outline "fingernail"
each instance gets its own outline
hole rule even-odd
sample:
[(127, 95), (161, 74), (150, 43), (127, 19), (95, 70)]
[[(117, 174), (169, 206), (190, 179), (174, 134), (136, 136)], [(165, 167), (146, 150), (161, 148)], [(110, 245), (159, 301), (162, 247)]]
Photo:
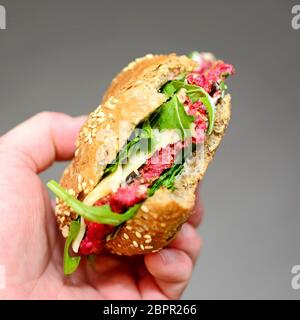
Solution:
[(175, 251), (171, 249), (163, 249), (163, 250), (159, 252), (159, 253), (164, 264), (170, 264), (175, 262), (177, 257), (177, 255)]

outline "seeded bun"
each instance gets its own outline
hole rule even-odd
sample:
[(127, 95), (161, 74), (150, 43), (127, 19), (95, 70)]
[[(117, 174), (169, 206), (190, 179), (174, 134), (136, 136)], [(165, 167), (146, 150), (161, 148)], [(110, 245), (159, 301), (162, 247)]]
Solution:
[[(72, 195), (82, 200), (93, 190), (101, 178), (106, 165), (115, 159), (118, 152), (126, 142), (135, 127), (166, 100), (166, 96), (158, 92), (159, 88), (168, 81), (183, 73), (192, 71), (197, 65), (194, 61), (184, 56), (171, 55), (147, 55), (132, 62), (115, 78), (105, 94), (101, 105), (91, 114), (81, 130), (77, 140), (75, 156), (68, 168), (65, 170), (60, 183)], [(175, 236), (192, 212), (195, 202), (195, 191), (197, 184), (203, 177), (209, 163), (212, 159), (224, 133), (230, 119), (230, 95), (226, 95), (216, 107), (216, 117), (213, 133), (205, 139), (204, 148), (201, 158), (195, 156), (187, 160), (181, 174), (177, 179), (175, 184), (176, 188), (173, 192), (167, 189), (161, 188), (153, 196), (146, 199), (135, 216), (122, 225), (114, 236), (108, 236), (106, 243), (106, 248), (113, 253), (121, 255), (132, 255), (156, 252), (168, 244)], [(70, 222), (78, 217), (63, 201), (57, 199), (56, 214), (60, 230), (65, 237), (68, 235)], [(116, 136), (116, 141), (111, 140), (112, 135)], [(123, 123), (121, 128), (119, 123)]]

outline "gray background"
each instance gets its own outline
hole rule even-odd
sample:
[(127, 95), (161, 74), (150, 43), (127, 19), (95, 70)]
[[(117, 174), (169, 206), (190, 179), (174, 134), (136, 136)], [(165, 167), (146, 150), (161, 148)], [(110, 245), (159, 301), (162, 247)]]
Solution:
[[(293, 1), (144, 1), (59, 1), (1, 0), (0, 4), (6, 5), (8, 30), (0, 32), (0, 134), (4, 133), (19, 122), (42, 110), (53, 110), (75, 115), (87, 113), (97, 106), (102, 94), (114, 75), (133, 58), (149, 53), (186, 52), (196, 49), (213, 52), (236, 67), (238, 73), (229, 82), (233, 100), (233, 118), (227, 135), (212, 166), (208, 170), (201, 192), (205, 203), (205, 220), (199, 231), (204, 240), (203, 252), (194, 272), (192, 281), (185, 294), (184, 298), (300, 298), (300, 291), (294, 291), (291, 287), (291, 266), (300, 264), (299, 165), (299, 81), (300, 31), (291, 29), (291, 10)], [(65, 164), (58, 164), (43, 175), (43, 179), (58, 178)]]

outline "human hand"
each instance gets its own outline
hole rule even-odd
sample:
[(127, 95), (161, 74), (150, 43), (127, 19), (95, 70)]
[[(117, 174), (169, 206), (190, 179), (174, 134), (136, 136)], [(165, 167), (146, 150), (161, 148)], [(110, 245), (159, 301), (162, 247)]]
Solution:
[(195, 229), (200, 222), (202, 213), (199, 201), (194, 213), (171, 244), (160, 252), (138, 257), (122, 257), (111, 255), (100, 255), (92, 261), (83, 258), (76, 273), (67, 277), (63, 275), (63, 240), (57, 229), (52, 205), (47, 191), (38, 175), (52, 165), (55, 161), (70, 160), (74, 154), (76, 137), (85, 117), (72, 118), (64, 114), (44, 112), (37, 115), (18, 126), (0, 138), (0, 241), (1, 245), (0, 256), (0, 264), (6, 268), (6, 290), (0, 290), (0, 299), (139, 299), (162, 299), (179, 298), (190, 279), (193, 267), (200, 250), (201, 242)]

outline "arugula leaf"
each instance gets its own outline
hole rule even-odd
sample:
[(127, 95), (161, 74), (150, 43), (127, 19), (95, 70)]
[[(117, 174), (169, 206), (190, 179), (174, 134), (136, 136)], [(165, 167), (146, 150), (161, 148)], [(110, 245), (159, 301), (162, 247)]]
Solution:
[(215, 105), (212, 99), (208, 93), (202, 88), (198, 86), (187, 84), (182, 81), (174, 80), (165, 85), (162, 89), (162, 92), (168, 95), (171, 91), (173, 94), (177, 92), (182, 88), (186, 90), (186, 93), (188, 97), (193, 101), (191, 102), (195, 102), (199, 100), (205, 105), (207, 112), (209, 125), (208, 128), (207, 133), (209, 136), (212, 132), (214, 124), (215, 118)]
[(64, 273), (65, 275), (69, 275), (76, 271), (79, 265), (81, 258), (80, 256), (73, 256), (75, 257), (70, 256), (69, 251), (70, 246), (73, 241), (76, 237), (80, 229), (80, 225), (79, 221), (73, 221), (70, 226), (69, 234), (67, 239), (66, 240), (64, 250)]
[(181, 103), (176, 95), (173, 95), (171, 99), (163, 104), (160, 109), (158, 117), (155, 122), (154, 127), (157, 127), (161, 131), (165, 129), (175, 129), (180, 130), (183, 139), (191, 135), (190, 128), (191, 130), (191, 125), (195, 120), (194, 116), (191, 116), (187, 114), (182, 103)]
[(221, 92), (221, 98), (223, 99), (225, 95), (228, 88), (228, 87), (224, 81), (222, 80), (219, 84), (219, 88)]
[(154, 139), (149, 119), (146, 119), (141, 126), (140, 131), (135, 135), (133, 139), (128, 142), (121, 150), (114, 161), (106, 166), (103, 176), (116, 171), (119, 165), (119, 164), (123, 163), (126, 159), (138, 149), (144, 152), (151, 152), (154, 146)]
[(159, 188), (163, 186), (169, 189), (174, 189), (174, 184), (176, 176), (180, 174), (183, 168), (183, 164), (175, 164), (167, 171), (160, 176), (148, 190), (148, 194), (149, 196), (153, 196), (153, 195)]
[(135, 145), (143, 152), (150, 153), (153, 151), (153, 150), (155, 146), (155, 140), (151, 124), (149, 119), (148, 119), (143, 122), (141, 130), (140, 139), (139, 143)]
[(115, 161), (110, 164), (107, 165), (104, 171), (103, 177), (104, 176), (108, 174), (116, 171), (120, 163), (124, 162), (124, 161), (128, 156), (129, 158), (129, 154), (132, 150), (130, 149), (140, 141), (140, 137), (135, 137), (127, 143), (118, 154), (115, 160)]
[(78, 200), (72, 196), (63, 188), (56, 182), (52, 180), (47, 185), (50, 190), (58, 197), (70, 206), (73, 210), (75, 212), (82, 217), (90, 221), (95, 222), (102, 224), (107, 224), (117, 226), (133, 217), (136, 212), (139, 208), (141, 204), (138, 204), (128, 209), (125, 213), (121, 214), (116, 213), (112, 211), (109, 205), (98, 206), (90, 206)]
[[(175, 81), (171, 81), (167, 83), (166, 83), (161, 90), (162, 90), (163, 93), (169, 98), (174, 95), (174, 94), (177, 90), (176, 89), (173, 85), (173, 82)], [(178, 80), (178, 81), (182, 82), (179, 80)]]

